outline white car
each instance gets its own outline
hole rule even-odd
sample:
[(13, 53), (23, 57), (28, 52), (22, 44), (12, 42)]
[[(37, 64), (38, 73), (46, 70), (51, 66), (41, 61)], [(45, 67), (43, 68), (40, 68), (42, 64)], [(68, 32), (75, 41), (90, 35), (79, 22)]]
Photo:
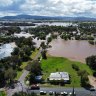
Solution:
[(40, 95), (46, 95), (47, 94), (46, 91), (40, 91)]
[(64, 91), (65, 92), (61, 92), (61, 95), (66, 96), (68, 95), (68, 93)]
[(96, 88), (92, 87), (91, 86), (90, 91), (96, 91)]
[[(70, 92), (68, 96), (72, 96), (72, 92)], [(74, 96), (76, 96), (76, 93), (74, 91)]]

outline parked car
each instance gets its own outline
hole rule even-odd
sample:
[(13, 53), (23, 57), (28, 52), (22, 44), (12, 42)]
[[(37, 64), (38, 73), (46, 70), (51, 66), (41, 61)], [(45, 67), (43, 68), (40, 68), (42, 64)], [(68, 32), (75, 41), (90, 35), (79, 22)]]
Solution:
[(67, 96), (69, 94), (66, 92), (61, 92), (61, 95), (63, 96)]
[(33, 90), (39, 90), (40, 89), (39, 85), (35, 84), (31, 85), (30, 89)]
[(91, 86), (90, 91), (96, 91), (96, 88), (92, 87)]
[(40, 91), (40, 95), (46, 95), (47, 94), (46, 91)]
[[(71, 92), (67, 95), (69, 96), (73, 96), (72, 92)], [(74, 91), (74, 96), (76, 96), (76, 93)]]
[(51, 91), (50, 90), (49, 95), (54, 95), (55, 92)]

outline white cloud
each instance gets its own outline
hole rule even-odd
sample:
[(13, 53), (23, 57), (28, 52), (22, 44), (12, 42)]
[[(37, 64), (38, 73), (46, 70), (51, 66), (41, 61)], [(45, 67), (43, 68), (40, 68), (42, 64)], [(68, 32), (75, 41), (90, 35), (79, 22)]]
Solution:
[(96, 16), (96, 11), (95, 13), (96, 7), (96, 1), (94, 0), (45, 0), (47, 1), (43, 0), (44, 1), (40, 0), (26, 0), (26, 2), (22, 5), (21, 6), (21, 10), (22, 8), (23, 12), (31, 14), (40, 15), (62, 15), (60, 16), (64, 15), (63, 16), (70, 15), (85, 14), (83, 13), (87, 14), (85, 13), (95, 14)]
[(0, 17), (7, 16), (13, 16), (17, 15), (17, 13), (11, 12), (0, 12)]
[(14, 0), (0, 0), (0, 6), (8, 6), (12, 4)]
[(16, 3), (20, 1), (21, 0), (0, 0), (0, 8), (1, 6), (4, 7), (9, 6), (13, 4), (15, 2)]
[[(96, 0), (23, 0), (25, 1), (19, 0), (0, 0), (0, 8), (1, 12), (0, 12), (2, 16), (4, 13), (4, 8), (9, 11), (8, 12), (8, 13), (6, 11), (6, 14), (15, 14), (13, 13), (18, 14), (20, 13), (22, 14), (26, 13), (24, 14), (40, 15), (58, 16), (94, 16), (92, 17), (96, 16)], [(8, 6), (8, 9), (7, 8)]]

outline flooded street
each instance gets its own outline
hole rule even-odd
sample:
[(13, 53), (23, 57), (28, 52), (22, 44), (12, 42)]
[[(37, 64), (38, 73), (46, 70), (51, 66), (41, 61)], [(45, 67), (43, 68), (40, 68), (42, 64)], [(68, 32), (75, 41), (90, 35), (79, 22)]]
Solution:
[(80, 41), (72, 40), (66, 41), (59, 38), (54, 40), (49, 44), (53, 47), (49, 49), (48, 52), (49, 54), (53, 56), (64, 57), (71, 59), (69, 60), (79, 61), (85, 63), (85, 58), (92, 55), (96, 55), (96, 45), (94, 46), (95, 45), (91, 45), (87, 42), (89, 41)]

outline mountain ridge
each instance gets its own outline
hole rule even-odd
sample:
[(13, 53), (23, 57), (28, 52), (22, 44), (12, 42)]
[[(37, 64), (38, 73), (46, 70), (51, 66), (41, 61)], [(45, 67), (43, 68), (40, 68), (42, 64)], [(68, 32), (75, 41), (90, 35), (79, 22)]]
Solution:
[(71, 21), (96, 21), (96, 18), (86, 17), (72, 17), (58, 16), (41, 16), (33, 15), (29, 15), (23, 14), (23, 15), (9, 16), (5, 16), (0, 18), (1, 20), (6, 19), (10, 20), (19, 19), (27, 19), (40, 20), (58, 20)]

